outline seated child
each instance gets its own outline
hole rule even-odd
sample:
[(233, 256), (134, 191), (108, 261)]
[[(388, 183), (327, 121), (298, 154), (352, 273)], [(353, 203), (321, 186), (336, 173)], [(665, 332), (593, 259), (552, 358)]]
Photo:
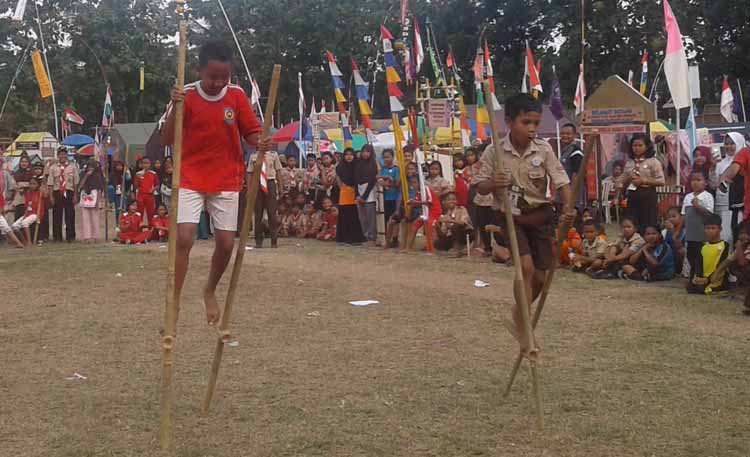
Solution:
[(316, 210), (315, 205), (311, 203), (305, 206), (304, 212), (306, 217), (305, 238), (309, 238), (316, 239), (320, 231), (322, 222), (320, 212)]
[(739, 225), (737, 235), (737, 240), (735, 244), (735, 250), (732, 256), (728, 260), (730, 273), (737, 277), (739, 285), (746, 287), (745, 297), (743, 304), (743, 314), (750, 316), (750, 219), (744, 221)]
[(321, 223), (320, 230), (317, 236), (318, 240), (323, 241), (336, 241), (336, 234), (338, 215), (338, 211), (336, 207), (334, 207), (333, 202), (330, 197), (325, 197), (322, 202)]
[(667, 211), (667, 217), (665, 223), (665, 229), (663, 232), (663, 237), (672, 250), (675, 266), (675, 272), (678, 276), (683, 273), (683, 267), (686, 260), (686, 240), (684, 222), (684, 217), (682, 216), (680, 207), (672, 206)]
[(726, 269), (718, 269), (719, 265), (729, 257), (729, 246), (727, 242), (721, 240), (721, 216), (712, 214), (704, 221), (704, 232), (706, 240), (695, 259), (687, 289), (688, 293), (704, 294), (708, 295), (715, 291), (726, 290), (728, 283), (728, 277)]
[(450, 251), (457, 256), (461, 254), (461, 250), (467, 245), (467, 233), (473, 232), (467, 209), (462, 206), (457, 206), (457, 195), (453, 192), (448, 192), (443, 199), (443, 208), (444, 214), (437, 219), (436, 224), (436, 229), (437, 237), (434, 242), (435, 248), (440, 251)]
[(19, 233), (19, 238), (26, 247), (31, 246), (33, 242), (31, 227), (36, 223), (39, 218), (38, 214), (44, 214), (44, 198), (41, 198), (40, 182), (38, 178), (32, 178), (29, 182), (29, 187), (24, 193), (25, 213), (12, 224), (12, 230)]
[(291, 212), (284, 217), (281, 224), (281, 228), (279, 232), (279, 237), (303, 238), (306, 233), (306, 229), (307, 221), (305, 216), (302, 212), (302, 208), (295, 202), (291, 207)]
[(652, 225), (647, 225), (644, 230), (645, 240), (646, 244), (637, 252), (631, 256), (629, 264), (623, 266), (620, 277), (630, 279), (650, 282), (670, 280), (674, 278), (675, 273), (673, 253), (670, 246), (664, 240), (658, 228)]
[(640, 250), (645, 243), (644, 239), (636, 232), (636, 224), (632, 218), (623, 218), (621, 223), (622, 237), (618, 243), (611, 244), (606, 250), (605, 257), (600, 266), (594, 264), (590, 267), (589, 271), (595, 279), (613, 279), (618, 277), (617, 272), (621, 270), (622, 266), (628, 263), (631, 256)]
[(582, 254), (582, 238), (575, 227), (570, 227), (566, 239), (564, 240), (559, 254), (560, 258), (560, 265), (572, 265), (572, 259), (577, 255)]
[(593, 219), (588, 219), (583, 222), (583, 231), (584, 235), (581, 248), (581, 254), (575, 253), (572, 259), (573, 271), (576, 272), (591, 271), (588, 269), (600, 270), (604, 261), (607, 248), (606, 238), (600, 237), (601, 227), (595, 223)]
[(156, 213), (151, 220), (152, 234), (151, 239), (152, 241), (165, 242), (168, 240), (169, 230), (169, 218), (166, 207), (166, 206), (162, 204), (157, 207)]
[(131, 201), (128, 206), (128, 211), (121, 214), (119, 222), (119, 233), (116, 240), (123, 244), (133, 244), (146, 243), (152, 232), (148, 230), (148, 226), (143, 219), (141, 214), (138, 210), (138, 203), (135, 201)]

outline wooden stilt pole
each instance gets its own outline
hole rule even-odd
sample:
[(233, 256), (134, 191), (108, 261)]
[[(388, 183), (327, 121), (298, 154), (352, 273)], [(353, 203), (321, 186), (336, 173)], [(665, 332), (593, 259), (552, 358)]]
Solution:
[[(529, 304), (522, 269), (521, 260), (511, 207), (512, 207), (509, 193), (505, 189), (502, 193), (505, 220), (515, 269), (514, 290), (517, 301), (516, 305), (520, 308), (524, 334), (522, 338), (522, 355), (530, 355), (535, 348), (535, 344), (531, 322)], [(533, 394), (535, 399), (535, 404), (538, 428), (542, 431), (544, 424), (542, 402), (535, 357), (529, 357), (531, 373)], [(499, 156), (500, 139), (495, 122), (495, 109), (488, 109), (494, 152)], [(483, 89), (487, 100), (492, 100), (492, 95), (488, 81), (483, 82)]]
[[(180, 173), (180, 164), (182, 145), (184, 109), (183, 102), (178, 102), (174, 104), (175, 114), (175, 119), (173, 151), (173, 191), (171, 197), (169, 238), (168, 243), (168, 264), (165, 319), (162, 341), (163, 359), (161, 387), (161, 410), (160, 443), (163, 450), (169, 450), (172, 446), (172, 419), (171, 415), (174, 396), (173, 383), (173, 360), (176, 331), (176, 324), (179, 305), (179, 298), (176, 293), (175, 283), (177, 231), (177, 217), (179, 197)], [(187, 22), (184, 9), (185, 0), (175, 0), (177, 7), (176, 12), (180, 18), (179, 27), (179, 46), (176, 88), (182, 90), (184, 86), (187, 42)]]
[[(544, 308), (559, 260), (559, 252), (570, 228), (570, 224), (563, 222), (559, 227), (557, 242), (557, 248), (552, 268), (547, 273), (544, 285), (537, 304), (532, 320), (532, 326), (535, 330), (537, 326)], [(584, 155), (573, 186), (573, 201), (577, 202), (581, 194), (586, 177), (587, 165), (593, 153), (594, 147), (598, 140), (598, 136), (592, 135), (587, 137), (586, 143), (584, 147)], [(519, 355), (516, 360), (504, 392), (502, 397), (508, 397), (519, 369), (522, 362), (523, 356)]]
[[(244, 210), (239, 241), (235, 257), (233, 268), (219, 330), (219, 335), (217, 339), (208, 385), (202, 406), (202, 411), (205, 415), (209, 411), (220, 369), (224, 345), (230, 340), (230, 334), (228, 329), (232, 310), (235, 299), (250, 230), (250, 226), (259, 189), (261, 168), (265, 160), (265, 151), (260, 151), (254, 165), (253, 171), (247, 186), (246, 197), (246, 204)], [(273, 71), (262, 135), (263, 139), (269, 136), (281, 73), (281, 65), (275, 65)]]

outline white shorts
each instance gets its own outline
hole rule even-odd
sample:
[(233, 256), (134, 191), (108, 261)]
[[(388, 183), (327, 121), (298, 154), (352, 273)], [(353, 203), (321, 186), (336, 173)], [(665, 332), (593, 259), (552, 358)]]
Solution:
[(1, 213), (0, 216), (0, 234), (5, 235), (6, 235), (12, 232), (11, 226), (10, 226), (5, 218)]
[(179, 189), (179, 203), (177, 217), (177, 224), (183, 224), (187, 223), (194, 224), (199, 224), (201, 212), (206, 208), (210, 216), (213, 228), (217, 230), (228, 231), (236, 231), (238, 222), (239, 192), (202, 193), (187, 189)]
[(22, 217), (13, 223), (12, 228), (14, 231), (18, 231), (30, 227), (30, 225), (37, 221), (37, 217), (34, 213), (33, 215)]

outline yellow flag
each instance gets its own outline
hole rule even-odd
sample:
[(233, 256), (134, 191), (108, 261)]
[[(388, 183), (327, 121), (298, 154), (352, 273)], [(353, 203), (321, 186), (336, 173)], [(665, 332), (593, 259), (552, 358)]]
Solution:
[(140, 91), (144, 91), (145, 87), (145, 70), (143, 66), (141, 66), (140, 69)]
[(39, 51), (33, 51), (32, 56), (32, 60), (33, 66), (38, 83), (40, 91), (41, 96), (43, 99), (51, 96), (52, 92), (51, 85), (42, 60), (42, 57)]

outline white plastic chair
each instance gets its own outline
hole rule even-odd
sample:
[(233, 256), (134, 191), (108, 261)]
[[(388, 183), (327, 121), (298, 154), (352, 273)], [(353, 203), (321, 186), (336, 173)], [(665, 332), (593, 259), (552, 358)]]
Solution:
[(604, 211), (605, 223), (608, 224), (612, 224), (611, 213), (611, 208), (614, 202), (614, 201), (610, 199), (610, 195), (614, 190), (614, 182), (610, 180), (604, 180), (602, 183), (601, 201), (601, 205)]

